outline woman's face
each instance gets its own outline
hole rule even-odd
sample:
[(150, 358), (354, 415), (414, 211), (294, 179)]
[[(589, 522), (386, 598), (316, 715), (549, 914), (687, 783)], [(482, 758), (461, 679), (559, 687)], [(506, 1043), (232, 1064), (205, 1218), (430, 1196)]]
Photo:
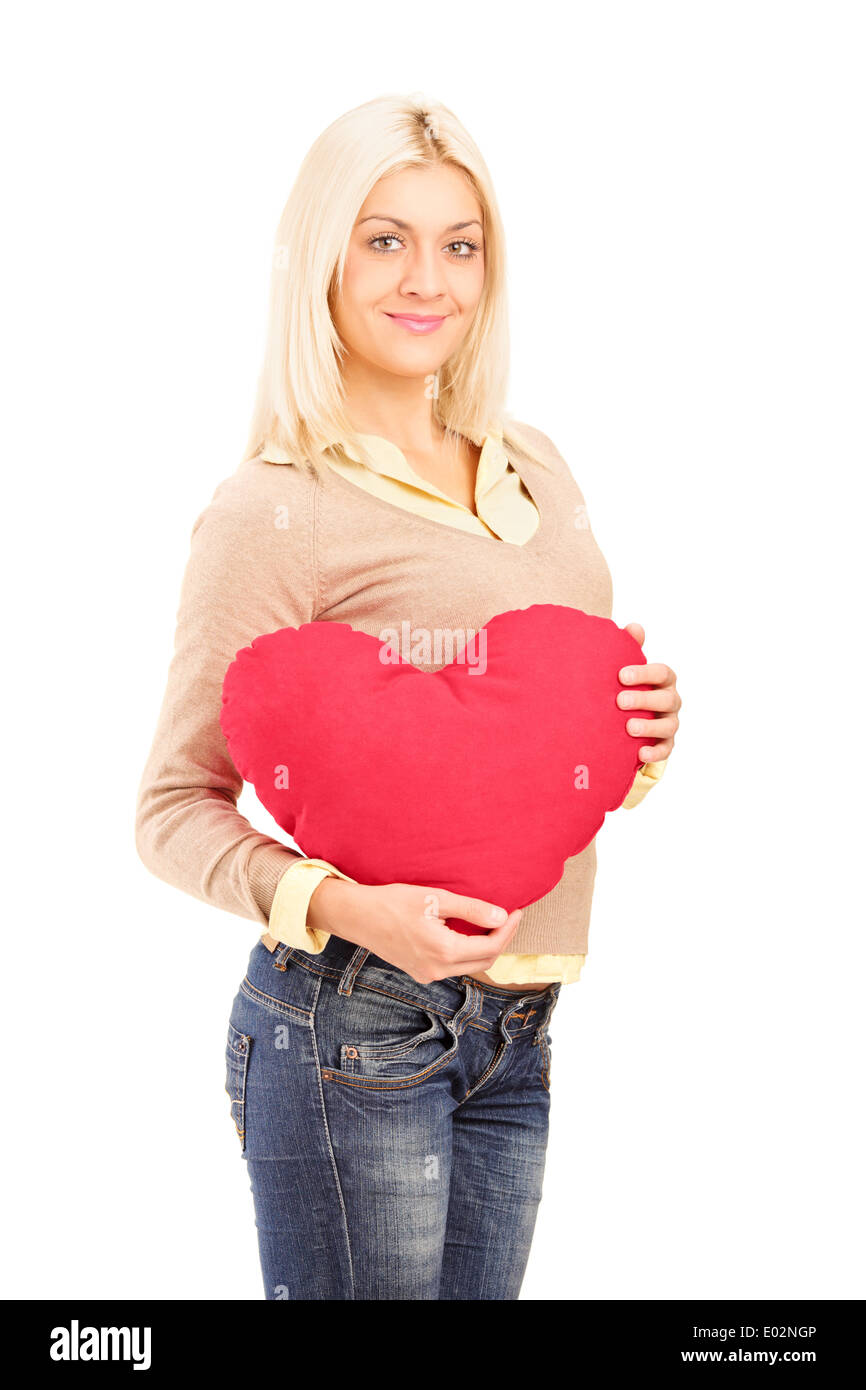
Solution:
[(482, 292), (484, 276), (484, 251), (481, 208), (462, 172), (448, 165), (404, 170), (379, 180), (360, 209), (352, 232), (345, 265), (343, 288), (333, 307), (334, 323), (351, 357), (401, 377), (424, 377), (435, 373), (466, 337)]

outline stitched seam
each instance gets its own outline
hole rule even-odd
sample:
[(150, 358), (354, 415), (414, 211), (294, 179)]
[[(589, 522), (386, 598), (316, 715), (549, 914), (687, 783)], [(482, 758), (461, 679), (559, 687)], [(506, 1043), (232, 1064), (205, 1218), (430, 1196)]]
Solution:
[[(248, 1065), (252, 1040), (250, 1036), (241, 1033), (230, 1024), (229, 1028), (232, 1033), (245, 1041), (246, 1047), (242, 1055), (230, 1050), (227, 1057), (227, 1080), (224, 1088), (230, 1099), (231, 1116), (241, 1143), (242, 1153), (245, 1148), (245, 1095)], [(229, 1077), (234, 1081), (235, 1094), (233, 1097), (228, 1085)], [(238, 1109), (238, 1116), (235, 1115), (235, 1105)]]
[(282, 943), (280, 949), (275, 951), (271, 961), (272, 967), (283, 972), (286, 970), (287, 959), (291, 948)]
[[(233, 1096), (227, 1084), (224, 1088), (230, 1100), (230, 1113), (239, 1137), (243, 1140), (245, 1131), (238, 1123), (234, 1110), (235, 1104), (240, 1107), (241, 1112), (243, 1112), (243, 1102), (239, 1100), (237, 1096)], [(240, 1118), (244, 1118), (242, 1113)]]
[[(445, 1021), (449, 1021), (451, 1016), (445, 1011), (437, 1007), (427, 999), (403, 994), (399, 994), (375, 985), (365, 983), (361, 980), (354, 983), (353, 988), (365, 989), (399, 1001), (411, 1004), (418, 1008), (423, 1012), (432, 1012)], [(339, 982), (345, 972), (326, 966), (316, 968), (306, 961), (298, 959), (293, 954), (291, 959), (296, 959), (298, 964), (311, 973), (321, 976), (326, 976)], [(476, 1024), (487, 1032), (492, 1025)]]
[(320, 1104), (325, 1136), (342, 1216), (348, 1263), (351, 1295), (353, 1300), (355, 1295), (355, 1281), (348, 1218), (329, 1128), (323, 1086), (323, 1072), (321, 1066), (315, 1028), (315, 1012), (322, 984), (318, 983), (316, 990), (310, 1022), (310, 1032), (316, 1067)]
[(463, 1019), (463, 1030), (473, 1022), (482, 1013), (484, 1002), (483, 990), (476, 985), (470, 985), (472, 992), (472, 1001), (471, 1005)]
[(468, 1091), (459, 1104), (461, 1105), (474, 1096), (474, 1095), (487, 1081), (497, 1069), (509, 1045), (508, 1043), (502, 1043), (493, 1058), (486, 1071), (475, 1085)]
[(395, 1080), (372, 1078), (350, 1077), (329, 1069), (322, 1072), (322, 1078), (362, 1088), (374, 1090), (407, 1089), (422, 1083), (426, 1078), (442, 1069), (456, 1054), (459, 1048), (459, 1042), (456, 1035), (452, 1033), (453, 1043), (443, 1057), (420, 1072), (409, 1077)]
[(347, 997), (352, 994), (357, 975), (370, 953), (369, 949), (358, 946), (341, 977), (338, 986), (338, 993)]
[[(369, 984), (362, 980), (353, 982), (353, 988), (365, 989), (390, 998), (413, 1005), (423, 1011), (432, 1012), (445, 1021), (449, 1022), (452, 1016), (426, 999), (422, 1002), (420, 997), (396, 993), (380, 986)], [(298, 957), (293, 948), (289, 948), (289, 957), (309, 973), (339, 981), (345, 973), (345, 969), (340, 970), (324, 965), (316, 967), (309, 962)], [(472, 1026), (486, 1032), (493, 1031), (495, 1024), (476, 1019), (469, 1019), (464, 1026)], [(527, 1023), (512, 1035), (533, 1031), (537, 1025)], [(480, 982), (476, 982), (481, 996), (485, 991)], [(484, 1007), (482, 998), (479, 1007)]]
[(309, 1025), (312, 1019), (312, 1012), (284, 1002), (262, 992), (245, 976), (239, 989), (255, 1002), (278, 1013), (283, 1013), (296, 1017)]
[(423, 1042), (435, 1037), (439, 1030), (439, 1022), (431, 1016), (431, 1026), (423, 1032), (406, 1042), (393, 1044), (381, 1043), (368, 1044), (355, 1041), (343, 1044), (357, 1049), (362, 1057), (372, 1060), (387, 1060), (391, 1058), (400, 1060), (408, 1053), (414, 1050)]

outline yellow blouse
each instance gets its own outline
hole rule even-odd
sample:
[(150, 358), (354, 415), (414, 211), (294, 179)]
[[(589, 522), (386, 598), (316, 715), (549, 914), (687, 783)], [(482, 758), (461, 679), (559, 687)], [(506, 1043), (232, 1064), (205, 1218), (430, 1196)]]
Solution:
[[(329, 465), (349, 480), (374, 495), (414, 513), (470, 532), (491, 535), (508, 543), (522, 545), (534, 534), (540, 519), (535, 504), (504, 450), (501, 433), (491, 432), (483, 442), (476, 475), (475, 500), (477, 515), (415, 472), (400, 449), (382, 436), (360, 435), (376, 466), (370, 469), (348, 443), (338, 442), (327, 459)], [(306, 924), (307, 909), (313, 892), (327, 875), (354, 881), (335, 866), (321, 859), (304, 859), (292, 865), (279, 880), (269, 915), (269, 928), (261, 940), (273, 951), (278, 941), (318, 955), (331, 935)], [(586, 955), (569, 955), (502, 953), (486, 972), (499, 984), (578, 980)], [(622, 806), (629, 809), (637, 805), (663, 774), (667, 760), (642, 765)], [(280, 463), (286, 461), (278, 449), (266, 449), (261, 456), (266, 462)]]

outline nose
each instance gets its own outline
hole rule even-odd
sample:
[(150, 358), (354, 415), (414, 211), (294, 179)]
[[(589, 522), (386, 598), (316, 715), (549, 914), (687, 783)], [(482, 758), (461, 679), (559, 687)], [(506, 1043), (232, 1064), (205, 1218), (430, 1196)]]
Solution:
[(445, 271), (442, 263), (439, 249), (431, 245), (415, 245), (404, 264), (400, 287), (402, 293), (411, 294), (426, 300), (433, 300), (444, 295), (446, 291)]

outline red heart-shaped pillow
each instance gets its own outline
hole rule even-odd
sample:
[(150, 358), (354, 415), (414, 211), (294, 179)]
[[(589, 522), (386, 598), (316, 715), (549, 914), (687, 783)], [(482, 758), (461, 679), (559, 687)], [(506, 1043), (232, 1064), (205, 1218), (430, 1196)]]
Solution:
[[(609, 811), (619, 807), (633, 783), (643, 740), (626, 733), (626, 713), (616, 704), (621, 667), (645, 662), (636, 639), (610, 621), (564, 605), (542, 604), (499, 614), (473, 635), (451, 663), (434, 672), (420, 670), (392, 646), (343, 623), (315, 622), (262, 635), (236, 654), (224, 678), (220, 721), (233, 761), (275, 820), (296, 839), (306, 856), (325, 859), (362, 884), (407, 882), (479, 897), (513, 911), (549, 893), (562, 876), (565, 860), (588, 846)], [(469, 935), (486, 930), (452, 917), (448, 925)], [(443, 657), (422, 649), (421, 661), (436, 666)]]

